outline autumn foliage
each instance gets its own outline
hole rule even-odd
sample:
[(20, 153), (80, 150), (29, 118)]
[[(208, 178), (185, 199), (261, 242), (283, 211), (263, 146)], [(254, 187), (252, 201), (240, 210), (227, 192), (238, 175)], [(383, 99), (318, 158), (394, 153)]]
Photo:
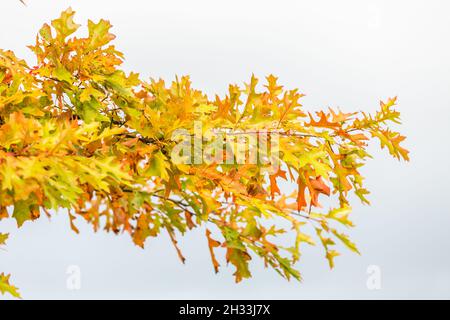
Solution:
[[(94, 230), (128, 234), (136, 245), (143, 247), (148, 238), (167, 232), (180, 259), (185, 260), (178, 243), (178, 235), (200, 226), (206, 234), (205, 249), (209, 250), (214, 271), (219, 272), (221, 255), (235, 267), (234, 277), (237, 282), (250, 277), (249, 261), (256, 257), (287, 279), (301, 277), (295, 266), (303, 245), (321, 244), (331, 268), (338, 253), (335, 248), (338, 241), (358, 254), (357, 246), (339, 229), (351, 226), (349, 196), (354, 193), (362, 202), (368, 203), (366, 190), (359, 170), (370, 156), (366, 150), (368, 141), (375, 138), (395, 158), (408, 160), (408, 151), (399, 145), (405, 138), (387, 126), (399, 123), (399, 113), (395, 110), (396, 98), (387, 99), (374, 114), (359, 112), (345, 113), (331, 109), (313, 113), (306, 111), (299, 102), (303, 95), (297, 89), (285, 90), (271, 74), (261, 87), (254, 76), (244, 87), (230, 84), (227, 96), (210, 98), (192, 86), (188, 76), (167, 84), (162, 80), (142, 80), (137, 73), (125, 73), (120, 67), (125, 57), (110, 43), (114, 38), (109, 21), (88, 22), (88, 35), (84, 37), (74, 35), (80, 26), (73, 21), (74, 12), (70, 8), (58, 18), (40, 29), (35, 45), (29, 46), (36, 56), (37, 64), (32, 67), (9, 51), (0, 50), (0, 219), (15, 219), (19, 226), (58, 211), (67, 215), (72, 230), (78, 232), (77, 225), (80, 219), (92, 225)], [(173, 135), (180, 128), (194, 136), (195, 123), (202, 123), (201, 148), (218, 136), (210, 133), (219, 128), (231, 133), (268, 132), (268, 140), (276, 134), (278, 140), (277, 169), (266, 163), (221, 163), (207, 158), (199, 163), (173, 161), (172, 152), (179, 142)], [(18, 296), (17, 290), (9, 283), (9, 276), (0, 274), (0, 292)], [(221, 139), (226, 158), (233, 158), (236, 145), (226, 148), (232, 139)], [(4, 244), (9, 235), (0, 233), (0, 244)], [(320, 199), (328, 199), (326, 209), (319, 204)]]

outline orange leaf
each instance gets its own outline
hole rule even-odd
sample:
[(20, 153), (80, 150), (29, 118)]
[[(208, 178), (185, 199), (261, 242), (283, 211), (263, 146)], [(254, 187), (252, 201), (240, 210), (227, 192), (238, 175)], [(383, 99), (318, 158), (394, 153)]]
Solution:
[(298, 179), (298, 185), (297, 204), (297, 210), (301, 212), (302, 208), (306, 207), (307, 203), (305, 198), (305, 194), (306, 185), (304, 182), (303, 178), (299, 176)]
[(309, 180), (310, 186), (309, 190), (311, 195), (311, 204), (317, 207), (321, 207), (318, 201), (318, 195), (320, 194), (324, 194), (328, 196), (330, 196), (330, 188), (325, 184), (320, 176), (315, 179), (311, 179)]
[(188, 211), (184, 211), (185, 215), (186, 223), (189, 229), (191, 229), (195, 227), (196, 227), (196, 226), (192, 219), (192, 214)]
[(331, 128), (339, 128), (340, 126), (340, 124), (333, 121), (329, 121), (328, 117), (327, 113), (326, 115), (323, 111), (316, 112), (316, 114), (321, 118), (317, 121), (315, 121), (310, 113), (308, 113), (308, 114), (310, 118), (310, 123), (305, 124), (308, 126), (320, 127)]
[(275, 193), (280, 194), (280, 190), (277, 184), (276, 179), (278, 177), (280, 177), (286, 180), (287, 180), (286, 173), (287, 172), (280, 169), (278, 169), (278, 171), (274, 174), (269, 176), (270, 182), (270, 187), (272, 199), (274, 197)]
[(218, 273), (220, 265), (217, 260), (215, 256), (215, 254), (213, 248), (218, 247), (222, 244), (221, 243), (215, 240), (210, 237), (211, 233), (207, 228), (206, 230), (206, 234), (208, 242), (209, 249), (212, 261), (214, 267), (215, 273)]

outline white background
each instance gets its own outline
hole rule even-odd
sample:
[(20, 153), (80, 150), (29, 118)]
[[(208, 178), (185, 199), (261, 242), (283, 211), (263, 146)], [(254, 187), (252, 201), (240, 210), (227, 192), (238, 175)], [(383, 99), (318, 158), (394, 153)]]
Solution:
[[(195, 86), (209, 93), (225, 93), (228, 83), (241, 83), (248, 80), (253, 72), (258, 78), (273, 73), (288, 87), (297, 87), (307, 95), (303, 100), (306, 110), (332, 106), (347, 111), (359, 110), (372, 111), (378, 109), (378, 100), (397, 95), (403, 122), (401, 131), (409, 137), (405, 145), (411, 150), (411, 162), (406, 164), (392, 159), (372, 145), (375, 157), (363, 170), (371, 195), (372, 206), (353, 205), (357, 227), (349, 232), (359, 246), (362, 256), (346, 252), (336, 259), (336, 269), (329, 271), (321, 248), (306, 249), (300, 267), (304, 279), (303, 283), (287, 282), (256, 259), (252, 264), (254, 277), (239, 284), (233, 283), (232, 268), (223, 268), (217, 276), (213, 272), (203, 230), (192, 232), (179, 241), (187, 260), (186, 265), (181, 265), (166, 235), (148, 241), (145, 251), (135, 247), (127, 235), (117, 236), (101, 232), (94, 234), (90, 227), (79, 223), (81, 235), (71, 233), (66, 215), (55, 215), (50, 222), (45, 217), (18, 230), (12, 222), (1, 221), (0, 230), (13, 232), (8, 246), (0, 252), (0, 271), (12, 273), (14, 283), (19, 286), (24, 298), (224, 298), (298, 299), (303, 298), (450, 298), (450, 211), (448, 207), (450, 90), (450, 7), (448, 1), (260, 1), (131, 1), (67, 1), (29, 0), (26, 8), (17, 0), (0, 0), (0, 48), (13, 50), (33, 64), (31, 53), (25, 46), (32, 43), (40, 26), (71, 5), (77, 12), (76, 22), (85, 24), (88, 19), (108, 18), (113, 24), (117, 47), (127, 56), (125, 69), (139, 71), (144, 78), (151, 76), (172, 80), (174, 75), (190, 74)], [(81, 289), (73, 291), (66, 289), (66, 270), (71, 264), (81, 267)], [(381, 290), (368, 290), (366, 270), (370, 264), (381, 267), (382, 285)]]

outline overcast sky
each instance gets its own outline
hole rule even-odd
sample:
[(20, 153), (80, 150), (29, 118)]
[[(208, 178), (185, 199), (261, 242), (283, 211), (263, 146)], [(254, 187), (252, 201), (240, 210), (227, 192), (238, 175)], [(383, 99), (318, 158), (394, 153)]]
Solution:
[[(254, 277), (237, 285), (233, 283), (232, 268), (223, 268), (217, 276), (213, 272), (203, 230), (192, 232), (179, 241), (188, 262), (182, 266), (166, 236), (148, 241), (145, 251), (135, 247), (127, 235), (117, 236), (100, 232), (95, 235), (89, 226), (80, 225), (81, 235), (70, 233), (66, 215), (54, 216), (50, 222), (45, 217), (16, 231), (13, 222), (0, 222), (0, 229), (12, 232), (8, 247), (0, 252), (0, 271), (12, 273), (14, 282), (20, 288), (24, 298), (223, 298), (299, 299), (304, 298), (450, 298), (450, 211), (448, 205), (450, 114), (450, 36), (449, 1), (423, 1), (321, 1), (210, 1), (137, 1), (87, 0), (69, 1), (27, 0), (27, 8), (17, 0), (1, 0), (0, 48), (13, 50), (21, 57), (33, 59), (26, 45), (33, 43), (37, 31), (42, 24), (56, 17), (69, 6), (76, 10), (78, 23), (105, 18), (112, 22), (118, 48), (126, 54), (125, 69), (139, 71), (143, 77), (161, 77), (170, 81), (176, 75), (190, 74), (195, 86), (209, 93), (224, 93), (229, 83), (241, 83), (248, 80), (252, 73), (261, 77), (273, 72), (287, 87), (298, 87), (306, 96), (303, 101), (306, 109), (339, 107), (344, 111), (375, 111), (379, 100), (397, 95), (403, 122), (401, 131), (409, 137), (406, 144), (411, 151), (411, 163), (401, 163), (378, 151), (375, 144), (371, 150), (376, 157), (363, 169), (371, 195), (372, 207), (354, 204), (354, 217), (357, 227), (349, 232), (359, 247), (362, 257), (346, 252), (336, 259), (336, 269), (329, 271), (320, 247), (306, 250), (300, 265), (304, 283), (287, 282), (271, 270), (265, 270), (258, 259), (252, 263)], [(81, 290), (68, 290), (66, 271), (73, 264), (81, 269)], [(372, 291), (367, 287), (368, 269), (372, 264), (381, 270), (381, 289)]]

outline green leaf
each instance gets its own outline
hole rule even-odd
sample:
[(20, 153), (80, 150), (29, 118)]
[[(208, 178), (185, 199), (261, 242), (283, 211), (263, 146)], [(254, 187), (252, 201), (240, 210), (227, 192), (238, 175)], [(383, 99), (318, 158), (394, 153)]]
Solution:
[(227, 253), (227, 257), (228, 261), (232, 263), (236, 268), (236, 270), (234, 274), (236, 282), (240, 282), (243, 278), (250, 278), (251, 274), (249, 269), (248, 262), (251, 258), (246, 251), (243, 251), (238, 249), (228, 248)]
[(155, 153), (154, 152), (153, 156), (145, 173), (152, 176), (157, 176), (162, 178), (162, 179), (167, 181), (169, 178), (168, 170), (169, 166), (166, 160), (166, 157), (161, 153), (163, 152), (159, 151)]
[(53, 76), (57, 79), (61, 81), (64, 81), (68, 83), (72, 83), (73, 81), (72, 75), (66, 68), (62, 66), (58, 66), (53, 72)]
[(13, 213), (13, 217), (16, 219), (18, 227), (21, 227), (24, 223), (25, 222), (32, 219), (31, 211), (30, 208), (30, 204), (28, 201), (20, 200), (15, 203)]
[(246, 250), (244, 245), (240, 239), (240, 235), (239, 232), (234, 229), (228, 227), (224, 227), (222, 230), (223, 235), (226, 241), (226, 244), (228, 248), (238, 249), (239, 250), (244, 251)]
[(4, 234), (0, 233), (0, 245), (4, 245), (9, 236), (9, 234), (5, 233), (7, 234)]
[(359, 250), (357, 249), (356, 244), (351, 241), (348, 235), (341, 233), (334, 229), (331, 229), (332, 233), (348, 248), (352, 251), (358, 254), (360, 254)]

